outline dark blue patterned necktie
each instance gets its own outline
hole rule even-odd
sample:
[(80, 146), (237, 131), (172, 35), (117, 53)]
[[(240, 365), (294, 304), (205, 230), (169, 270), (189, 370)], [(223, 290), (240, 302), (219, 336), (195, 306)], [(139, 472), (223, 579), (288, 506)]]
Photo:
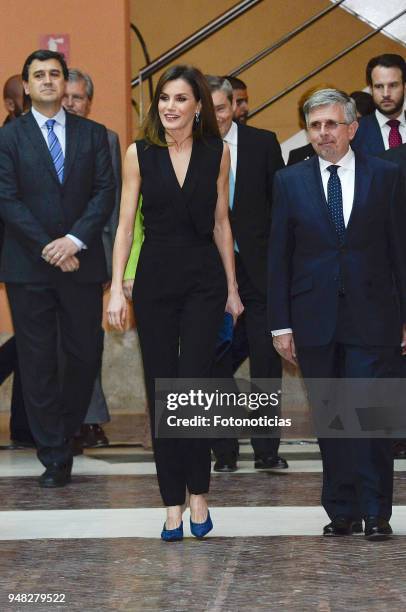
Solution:
[(337, 172), (339, 167), (336, 165), (331, 165), (326, 168), (330, 172), (330, 176), (328, 180), (327, 191), (327, 202), (329, 213), (337, 232), (340, 242), (343, 242), (345, 233), (345, 225), (343, 213), (343, 204), (341, 182)]
[(48, 143), (49, 149), (59, 181), (62, 183), (63, 181), (64, 167), (64, 158), (62, 148), (60, 143), (54, 131), (55, 120), (51, 119), (44, 122), (48, 130)]

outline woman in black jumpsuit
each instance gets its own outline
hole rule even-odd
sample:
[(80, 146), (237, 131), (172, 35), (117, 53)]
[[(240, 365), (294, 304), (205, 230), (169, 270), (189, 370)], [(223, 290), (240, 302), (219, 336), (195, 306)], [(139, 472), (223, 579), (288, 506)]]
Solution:
[(203, 75), (197, 69), (187, 66), (176, 66), (167, 70), (160, 79), (143, 130), (143, 138), (129, 147), (126, 157), (120, 219), (114, 250), (112, 293), (108, 311), (110, 323), (122, 328), (125, 319), (126, 305), (122, 287), (123, 272), (130, 251), (136, 206), (141, 191), (143, 199), (145, 238), (141, 251), (133, 292), (134, 309), (140, 341), (151, 419), (154, 453), (160, 490), (168, 514), (161, 537), (166, 540), (182, 539), (182, 517), (187, 489), (189, 493), (192, 532), (199, 537), (210, 531), (211, 522), (204, 494), (208, 492), (210, 475), (210, 444), (208, 439), (176, 439), (156, 438), (154, 432), (155, 378), (208, 378), (213, 362), (217, 337), (226, 309), (236, 318), (242, 311), (235, 280), (232, 237), (228, 219), (228, 192), (229, 150), (220, 139), (210, 93)]

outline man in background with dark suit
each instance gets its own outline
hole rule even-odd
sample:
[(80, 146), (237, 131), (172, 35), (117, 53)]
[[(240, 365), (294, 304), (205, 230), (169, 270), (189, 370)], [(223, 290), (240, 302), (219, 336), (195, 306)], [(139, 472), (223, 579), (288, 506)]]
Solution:
[[(245, 310), (236, 327), (244, 326), (248, 340), (251, 378), (281, 379), (282, 373), (281, 361), (266, 333), (266, 252), (271, 216), (272, 188), (274, 173), (284, 166), (280, 146), (274, 133), (233, 122), (233, 93), (230, 83), (221, 77), (207, 76), (221, 136), (230, 148), (231, 161), (230, 174), (230, 220), (235, 243), (236, 274), (239, 291)], [(288, 467), (286, 461), (278, 455), (280, 439), (276, 437), (250, 439), (255, 453), (255, 469), (283, 469)], [(238, 439), (214, 439), (211, 444), (216, 456), (215, 471), (233, 471), (237, 469)], [(231, 358), (232, 352), (228, 352), (223, 359), (229, 362), (217, 365), (217, 378), (231, 378), (233, 373)]]
[(4, 125), (22, 115), (25, 110), (27, 110), (26, 105), (27, 101), (25, 99), (21, 75), (13, 75), (6, 80), (3, 89), (3, 99), (5, 108), (7, 112), (7, 116), (3, 124)]
[(366, 70), (366, 80), (371, 90), (376, 109), (374, 114), (368, 115), (360, 120), (359, 127), (352, 144), (353, 150), (367, 154), (379, 156), (386, 150), (396, 147), (406, 142), (406, 120), (404, 108), (406, 85), (406, 61), (398, 54), (384, 54), (373, 58), (368, 62)]
[[(300, 367), (308, 387), (311, 403), (321, 384), (314, 379), (360, 378), (365, 379), (400, 377), (400, 357), (406, 341), (406, 244), (403, 236), (406, 225), (406, 208), (402, 199), (400, 174), (396, 166), (380, 159), (352, 152), (350, 144), (358, 127), (355, 102), (345, 93), (332, 89), (315, 92), (303, 105), (310, 139), (317, 154), (313, 158), (277, 173), (275, 178), (273, 219), (269, 248), (269, 325), (279, 354)], [(322, 503), (331, 521), (323, 530), (325, 536), (349, 535), (362, 530), (361, 518), (365, 519), (365, 536), (371, 540), (386, 539), (392, 532), (389, 522), (392, 512), (393, 466), (392, 439), (357, 437), (349, 430), (346, 437), (325, 437), (318, 431), (323, 465)]]
[[(406, 61), (398, 54), (384, 54), (373, 58), (368, 62), (366, 70), (366, 80), (371, 90), (376, 109), (374, 113), (361, 120), (359, 128), (352, 144), (353, 150), (377, 156), (401, 163), (403, 158), (402, 151), (397, 155), (397, 149), (403, 149), (402, 143), (406, 143), (406, 121), (404, 108), (406, 85)], [(402, 439), (395, 442), (394, 449), (394, 455), (397, 459), (406, 457), (406, 440)], [(404, 357), (402, 370), (406, 373), (406, 357)]]
[[(31, 54), (25, 62), (22, 73), (25, 94), (31, 96), (32, 110), (0, 130), (0, 214), (5, 224), (4, 242), (1, 263), (1, 279), (5, 282), (13, 319), (26, 409), (32, 434), (37, 446), (39, 459), (46, 468), (39, 481), (41, 487), (65, 486), (70, 480), (72, 461), (71, 438), (83, 422), (89, 403), (101, 357), (102, 283), (107, 280), (106, 268), (101, 233), (114, 205), (114, 181), (105, 127), (88, 120), (66, 113), (61, 105), (69, 72), (63, 56), (56, 52), (41, 50)], [(59, 329), (66, 361), (61, 392), (58, 377), (57, 337)]]
[[(107, 404), (102, 386), (100, 369), (97, 375), (90, 405), (79, 435), (75, 437), (75, 444), (85, 447), (103, 446), (108, 445), (108, 440), (100, 424), (110, 421), (110, 417)], [(103, 242), (109, 279), (111, 279), (112, 271), (112, 254), (115, 236), (118, 224), (120, 202), (121, 196), (121, 154), (118, 134), (107, 128), (107, 134), (116, 186), (115, 197), (115, 205), (111, 215), (103, 229)], [(69, 69), (69, 75), (62, 103), (66, 111), (82, 117), (88, 117), (90, 113), (94, 94), (94, 85), (90, 75), (77, 69)], [(107, 290), (110, 283), (106, 283)]]
[(248, 120), (249, 108), (248, 103), (249, 97), (246, 83), (237, 77), (229, 76), (223, 76), (222, 79), (227, 79), (232, 88), (233, 94), (233, 117), (234, 121), (245, 125)]
[[(382, 158), (395, 163), (400, 167), (402, 173), (404, 188), (404, 194), (406, 194), (406, 143), (397, 147), (389, 149), (382, 155)], [(406, 439), (399, 439), (395, 441), (394, 450), (394, 454), (395, 458), (402, 459), (406, 458)], [(404, 356), (402, 360), (402, 366), (403, 376), (406, 377), (406, 356)], [(406, 206), (406, 200), (402, 203)]]

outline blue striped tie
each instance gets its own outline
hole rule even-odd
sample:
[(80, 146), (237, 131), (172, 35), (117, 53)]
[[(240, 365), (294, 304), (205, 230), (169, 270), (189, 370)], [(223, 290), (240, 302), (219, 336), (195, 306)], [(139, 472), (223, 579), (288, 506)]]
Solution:
[(48, 130), (48, 143), (49, 149), (60, 184), (63, 182), (64, 168), (64, 158), (62, 148), (60, 143), (53, 129), (54, 128), (55, 120), (53, 119), (48, 119), (45, 124)]

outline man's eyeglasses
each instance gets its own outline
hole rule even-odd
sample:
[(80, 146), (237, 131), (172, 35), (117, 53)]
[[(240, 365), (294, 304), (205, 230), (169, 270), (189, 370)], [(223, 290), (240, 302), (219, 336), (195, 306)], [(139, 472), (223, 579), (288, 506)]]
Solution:
[(339, 125), (349, 125), (345, 122), (339, 122), (332, 120), (327, 120), (323, 122), (317, 121), (311, 122), (308, 127), (308, 129), (314, 132), (319, 132), (321, 131), (323, 126), (326, 131), (334, 131), (338, 129)]

